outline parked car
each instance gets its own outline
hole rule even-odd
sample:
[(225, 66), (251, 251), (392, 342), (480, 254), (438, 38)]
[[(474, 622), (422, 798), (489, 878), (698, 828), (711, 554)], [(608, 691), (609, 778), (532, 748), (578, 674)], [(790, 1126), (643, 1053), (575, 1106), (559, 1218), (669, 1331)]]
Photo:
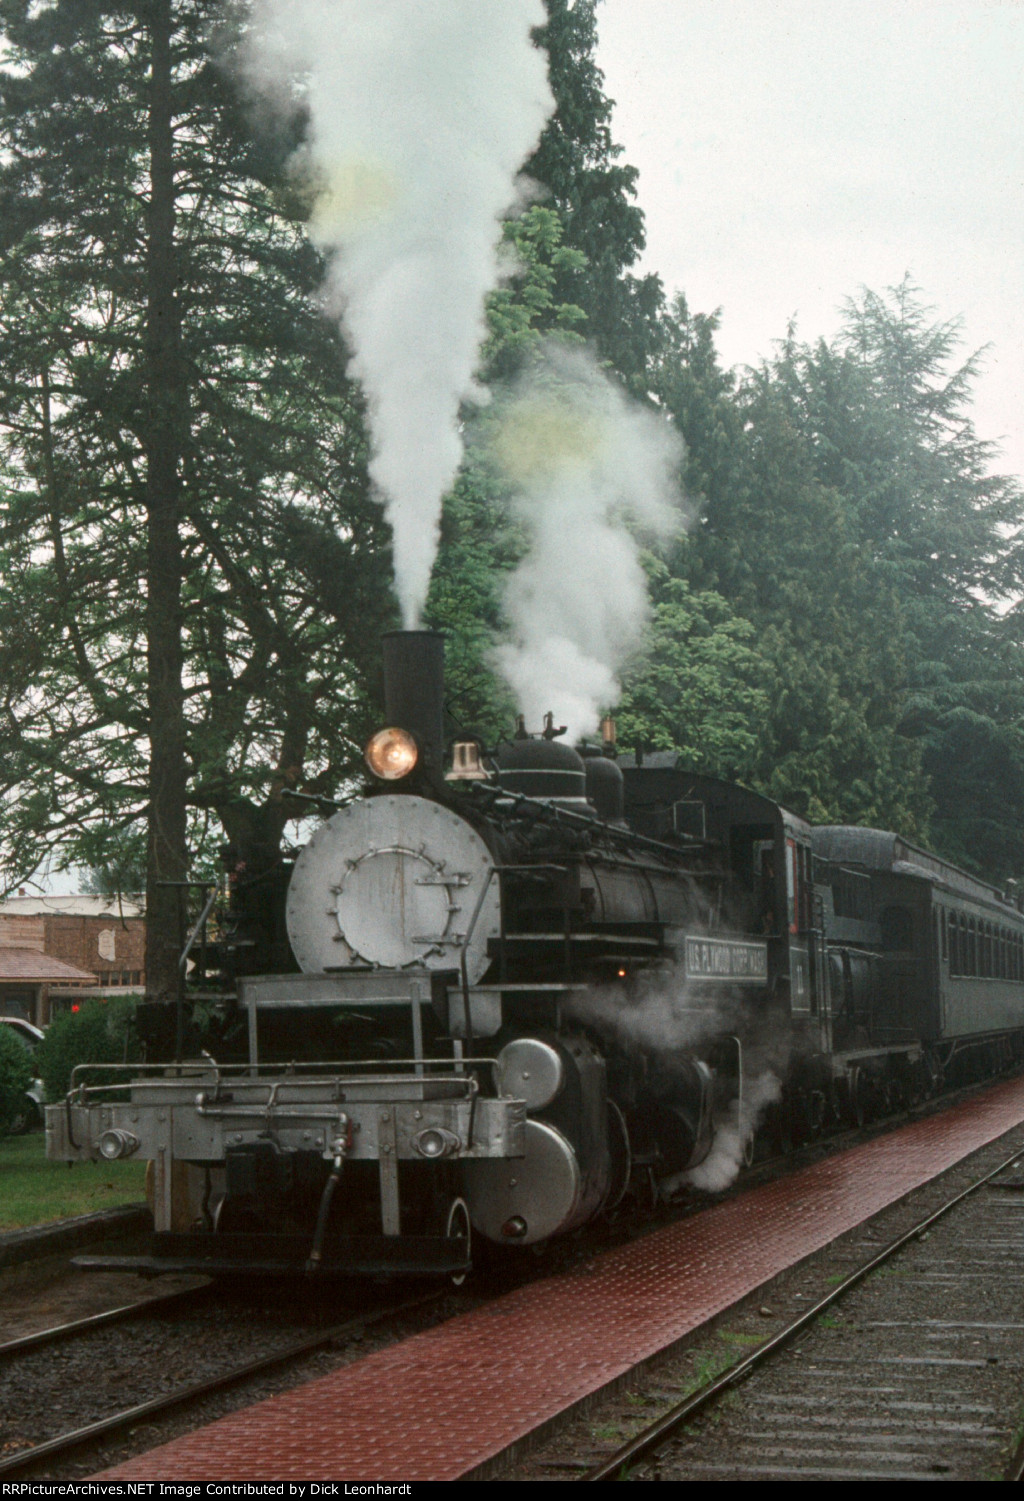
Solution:
[[(45, 1090), (41, 1079), (34, 1077), (24, 1097), (24, 1111), (15, 1116), (9, 1128), (11, 1134), (18, 1134), (44, 1127)], [(42, 1030), (24, 1018), (0, 1016), (0, 1024), (10, 1029), (30, 1053), (34, 1054), (44, 1035)]]

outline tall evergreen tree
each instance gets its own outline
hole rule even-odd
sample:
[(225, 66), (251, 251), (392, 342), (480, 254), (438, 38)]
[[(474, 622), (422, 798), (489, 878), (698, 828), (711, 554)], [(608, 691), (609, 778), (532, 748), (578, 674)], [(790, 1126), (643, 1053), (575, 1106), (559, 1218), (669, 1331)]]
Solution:
[(843, 493), (816, 474), (813, 449), (794, 419), (772, 366), (739, 382), (720, 367), (714, 343), (716, 317), (692, 313), (680, 298), (667, 319), (656, 390), (687, 441), (686, 486), (696, 518), (670, 567), (699, 590), (714, 589), (746, 629), (770, 703), (751, 753), (735, 770), (740, 777), (815, 820), (881, 823), (921, 837), (930, 807), (919, 769), (920, 752), (899, 733), (906, 692), (903, 622), (895, 594), (872, 576), (868, 557), (847, 517)]
[(1006, 606), (1019, 592), (1018, 560), (1024, 501), (1018, 482), (992, 472), (997, 451), (975, 431), (969, 404), (981, 354), (961, 360), (959, 322), (937, 322), (907, 278), (882, 294), (867, 291), (850, 304), (838, 339), (807, 349), (789, 341), (773, 372), (794, 424), (810, 447), (818, 477), (843, 496), (845, 526), (865, 559), (874, 591), (898, 601), (907, 670), (900, 730), (917, 743), (935, 807), (930, 829), (935, 844), (952, 859), (993, 876), (1024, 871), (1024, 735), (1024, 662)]
[(358, 396), (344, 380), (344, 351), (312, 298), (321, 270), (298, 225), (306, 209), (281, 182), (281, 160), (253, 132), (228, 75), (211, 62), (210, 8), (199, 0), (58, 0), (44, 8), (25, 0), (0, 0), (0, 23), (9, 48), (0, 80), (0, 288), (3, 292), (0, 427), (5, 434), (0, 549), (6, 586), (0, 606), (0, 672), (4, 697), (0, 813), (15, 878), (51, 843), (89, 866), (105, 863), (122, 830), (146, 813), (149, 826), (149, 971), (154, 994), (173, 993), (178, 953), (178, 883), (187, 878), (185, 806), (216, 815), (249, 863), (274, 857), (289, 813), (288, 786), (335, 787), (351, 769), (379, 625), (391, 616), (385, 533), (366, 485), (364, 438)]
[(536, 37), (549, 54), (549, 77), (557, 106), (525, 170), (540, 186), (562, 221), (564, 246), (582, 253), (585, 260), (560, 266), (555, 284), (555, 303), (579, 306), (587, 316), (582, 331), (621, 378), (638, 394), (646, 394), (659, 329), (658, 318), (663, 298), (660, 280), (654, 275), (638, 277), (631, 272), (645, 246), (644, 216), (636, 201), (638, 169), (620, 161), (623, 148), (612, 139), (611, 118), (613, 103), (604, 92), (602, 74), (596, 62), (597, 32), (597, 0), (545, 0), (549, 19)]

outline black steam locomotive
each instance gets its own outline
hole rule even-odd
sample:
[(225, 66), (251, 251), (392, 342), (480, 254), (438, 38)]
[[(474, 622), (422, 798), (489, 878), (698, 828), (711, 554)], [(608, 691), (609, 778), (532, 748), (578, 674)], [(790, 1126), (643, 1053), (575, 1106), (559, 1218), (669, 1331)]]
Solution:
[(295, 860), (284, 901), (285, 945), (264, 882), (239, 880), (228, 947), (258, 972), (276, 947), (295, 956), (288, 972), (243, 974), (204, 1052), (154, 1059), (129, 1071), (116, 1089), (83, 1073), (63, 1105), (48, 1107), (49, 1155), (66, 1159), (142, 1155), (149, 1160), (155, 1231), (149, 1251), (116, 1264), (157, 1269), (464, 1273), (474, 1234), (499, 1245), (528, 1246), (574, 1230), (632, 1197), (651, 1201), (693, 1181), (714, 1188), (751, 1157), (760, 1134), (785, 1142), (922, 1097), (953, 1076), (991, 1071), (1024, 1057), (1024, 922), (1018, 902), (887, 832), (811, 826), (759, 794), (681, 769), (672, 756), (617, 755), (609, 721), (602, 744), (572, 749), (549, 722), (538, 736), (523, 729), (494, 752), (444, 733), (442, 638), (427, 632), (395, 632), (385, 640), (386, 724), (366, 749), (374, 787), (324, 822)]

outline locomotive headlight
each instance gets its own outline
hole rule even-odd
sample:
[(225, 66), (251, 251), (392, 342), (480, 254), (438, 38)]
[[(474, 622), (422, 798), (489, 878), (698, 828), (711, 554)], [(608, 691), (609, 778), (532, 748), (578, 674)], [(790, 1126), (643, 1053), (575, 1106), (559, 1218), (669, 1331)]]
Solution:
[(371, 771), (383, 780), (397, 780), (409, 774), (417, 764), (419, 753), (415, 738), (405, 730), (395, 727), (391, 727), (378, 731), (372, 738), (365, 749), (365, 759)]

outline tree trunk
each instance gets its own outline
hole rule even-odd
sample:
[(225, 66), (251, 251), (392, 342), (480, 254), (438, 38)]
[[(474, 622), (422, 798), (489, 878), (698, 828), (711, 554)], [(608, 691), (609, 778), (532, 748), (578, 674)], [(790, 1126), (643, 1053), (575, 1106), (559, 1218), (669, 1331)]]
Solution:
[(182, 678), (182, 552), (180, 534), (180, 470), (188, 400), (180, 351), (180, 315), (176, 289), (176, 274), (171, 45), (173, 0), (152, 0), (146, 8), (151, 45), (151, 77), (148, 130), (150, 152), (151, 192), (148, 212), (146, 374), (147, 647), (150, 743), (147, 902), (147, 989), (152, 1000), (171, 1001), (177, 995), (186, 877), (186, 782)]

